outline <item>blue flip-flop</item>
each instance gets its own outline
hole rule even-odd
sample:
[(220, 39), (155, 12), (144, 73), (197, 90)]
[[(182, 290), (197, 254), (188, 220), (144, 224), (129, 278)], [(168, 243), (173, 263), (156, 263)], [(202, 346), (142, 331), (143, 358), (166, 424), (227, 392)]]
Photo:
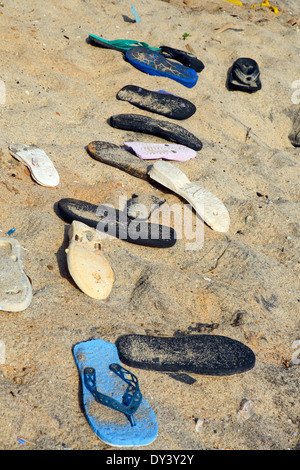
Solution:
[(197, 83), (198, 77), (197, 73), (194, 69), (175, 62), (164, 57), (163, 55), (156, 51), (152, 51), (144, 47), (136, 46), (138, 47), (133, 47), (126, 51), (125, 56), (129, 63), (140, 70), (151, 75), (167, 77), (176, 81), (189, 88), (192, 88)]
[(116, 345), (99, 339), (78, 343), (73, 349), (74, 358), (80, 374), (84, 408), (87, 419), (92, 429), (99, 438), (107, 444), (118, 447), (144, 446), (154, 441), (158, 432), (158, 426), (155, 414), (141, 393), (139, 388), (138, 379), (130, 372), (121, 366)]

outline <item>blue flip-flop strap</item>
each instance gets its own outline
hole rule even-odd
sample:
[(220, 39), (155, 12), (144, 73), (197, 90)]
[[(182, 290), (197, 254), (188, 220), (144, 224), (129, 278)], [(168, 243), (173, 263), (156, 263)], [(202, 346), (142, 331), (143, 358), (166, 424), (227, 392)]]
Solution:
[(118, 364), (114, 364), (109, 365), (110, 370), (120, 377), (124, 381), (128, 384), (128, 387), (122, 398), (123, 403), (120, 402), (113, 398), (98, 391), (96, 385), (96, 373), (95, 369), (88, 367), (84, 369), (84, 381), (85, 385), (97, 402), (120, 412), (121, 412), (127, 416), (132, 426), (135, 425), (133, 414), (137, 411), (142, 399), (142, 395), (139, 389), (138, 380), (136, 377), (127, 370)]

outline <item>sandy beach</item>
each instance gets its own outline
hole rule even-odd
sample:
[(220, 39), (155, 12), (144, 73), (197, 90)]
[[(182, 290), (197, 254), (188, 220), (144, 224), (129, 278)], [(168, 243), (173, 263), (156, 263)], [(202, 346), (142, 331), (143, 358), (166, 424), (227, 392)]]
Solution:
[[(299, 220), (299, 147), (292, 144), (289, 135), (299, 129), (300, 79), (300, 5), (298, 1), (274, 0), (278, 13), (266, 6), (249, 8), (254, 2), (245, 0), (242, 7), (223, 0), (137, 0), (133, 2), (140, 20), (136, 22), (129, 1), (70, 0), (66, 2), (5, 0), (0, 7), (1, 53), (0, 79), (5, 90), (0, 107), (0, 202), (0, 235), (17, 239), (22, 247), (23, 267), (32, 284), (33, 297), (30, 306), (21, 312), (0, 312), (0, 341), (5, 350), (0, 367), (0, 450), (116, 450), (98, 439), (88, 423), (82, 406), (80, 381), (72, 350), (80, 342), (100, 338), (114, 344), (120, 335), (135, 334), (169, 336), (198, 334), (223, 335), (239, 341), (251, 348), (256, 358), (255, 367), (245, 373), (221, 377), (192, 374), (193, 383), (185, 383), (167, 373), (132, 368), (138, 378), (142, 392), (154, 411), (158, 422), (158, 436), (150, 445), (136, 450), (166, 451), (231, 450), (299, 450), (300, 303), (299, 280), (300, 225)], [(215, 195), (225, 204), (231, 217), (228, 233), (220, 233), (204, 225), (203, 246), (189, 250), (184, 234), (171, 248), (162, 249), (140, 246), (115, 238), (103, 239), (103, 251), (113, 270), (115, 279), (111, 294), (104, 300), (96, 300), (84, 294), (70, 276), (66, 259), (69, 225), (57, 214), (57, 202), (63, 198), (74, 198), (98, 205), (111, 204), (115, 207), (136, 193), (164, 198), (169, 206), (185, 202), (173, 192), (94, 160), (85, 149), (91, 141), (104, 141), (119, 145), (129, 141), (165, 142), (159, 137), (112, 128), (107, 120), (114, 114), (134, 113), (169, 120), (116, 99), (117, 92), (126, 85), (135, 85), (151, 90), (163, 90), (187, 99), (196, 106), (195, 115), (178, 123), (201, 140), (204, 146), (192, 160), (175, 163), (189, 178)], [(90, 33), (108, 40), (127, 39), (142, 41), (156, 48), (164, 45), (194, 53), (206, 65), (194, 87), (188, 88), (173, 80), (143, 73), (124, 60), (122, 52), (90, 45), (87, 40)], [(60, 176), (60, 184), (52, 189), (34, 182), (27, 167), (11, 156), (8, 147), (17, 142), (36, 145), (47, 153)], [(250, 57), (260, 65), (262, 89), (252, 94), (228, 90), (226, 86), (227, 71), (238, 57)], [(239, 411), (242, 403), (249, 403), (250, 412), (243, 415)]]

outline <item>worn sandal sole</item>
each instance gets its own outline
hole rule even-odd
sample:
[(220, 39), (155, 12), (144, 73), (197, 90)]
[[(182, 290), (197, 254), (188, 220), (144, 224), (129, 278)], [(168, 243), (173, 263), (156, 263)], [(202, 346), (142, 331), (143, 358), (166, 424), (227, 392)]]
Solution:
[(160, 51), (165, 57), (170, 58), (176, 60), (185, 66), (193, 69), (197, 72), (200, 73), (205, 67), (202, 61), (198, 59), (195, 55), (188, 52), (166, 46), (161, 46)]
[(156, 337), (144, 335), (132, 334), (122, 336), (117, 339), (116, 344), (121, 362), (131, 367), (151, 370), (163, 372), (182, 372), (214, 376), (226, 376), (245, 372), (253, 368), (255, 364), (255, 356), (252, 350), (242, 343), (233, 339), (219, 335), (190, 335), (178, 337)]
[(133, 105), (141, 109), (165, 116), (172, 119), (183, 120), (192, 116), (196, 111), (195, 105), (186, 99), (168, 93), (152, 91), (133, 85), (127, 85), (120, 90), (117, 94), (117, 99), (128, 102)]
[(87, 151), (91, 157), (98, 161), (117, 168), (130, 174), (133, 176), (146, 180), (148, 180), (148, 173), (147, 175), (148, 166), (147, 164), (128, 151), (123, 149), (116, 145), (111, 143), (100, 141), (94, 141), (89, 143), (87, 147)]
[(46, 187), (56, 187), (59, 183), (59, 176), (52, 162), (43, 150), (38, 148), (34, 145), (18, 144), (13, 144), (9, 146), (9, 151), (12, 156), (24, 164), (29, 168), (32, 178), (39, 184)]
[(124, 130), (155, 135), (161, 138), (180, 144), (198, 151), (202, 149), (202, 143), (198, 138), (181, 126), (167, 121), (163, 121), (151, 118), (147, 116), (132, 114), (121, 114), (117, 115), (111, 116), (109, 122), (112, 127)]
[(149, 176), (155, 181), (176, 193), (190, 203), (191, 205), (202, 219), (208, 225), (214, 230), (220, 232), (227, 232), (230, 224), (230, 217), (228, 211), (222, 202), (214, 195), (205, 189), (190, 181), (186, 175), (178, 168), (168, 162), (158, 161), (153, 164), (149, 171)]
[(144, 160), (157, 160), (162, 159), (167, 160), (171, 160), (184, 162), (196, 157), (197, 154), (196, 151), (185, 146), (178, 144), (168, 144), (170, 143), (162, 144), (154, 143), (132, 142), (124, 142), (124, 146), (133, 150), (136, 155), (140, 158)]
[[(141, 446), (148, 445), (156, 439), (158, 432), (158, 426), (155, 414), (140, 391), (137, 378), (121, 366), (116, 346), (101, 339), (96, 339), (77, 344), (73, 349), (73, 354), (80, 376), (83, 406), (88, 423), (95, 434), (105, 443), (115, 447)], [(131, 404), (136, 408), (129, 420), (123, 411), (130, 411)], [(136, 406), (134, 400), (138, 400)]]
[(104, 233), (107, 235), (127, 241), (127, 242), (139, 245), (157, 248), (168, 248), (173, 246), (176, 242), (177, 234), (173, 228), (153, 223), (131, 220), (128, 216), (126, 211), (120, 211), (107, 205), (95, 205), (84, 201), (68, 198), (58, 201), (58, 207), (64, 220), (71, 223), (75, 220), (79, 221)]
[(149, 50), (149, 49), (142, 47), (134, 47), (125, 52), (126, 60), (132, 65), (138, 69), (150, 75), (166, 77), (178, 82), (186, 87), (190, 88), (196, 85), (198, 78), (196, 71), (179, 63), (174, 62), (166, 58), (158, 52)]
[(69, 240), (69, 244), (66, 250), (68, 269), (73, 279), (79, 288), (87, 295), (95, 299), (103, 299), (107, 298), (111, 291), (114, 281), (114, 273), (109, 263), (103, 255), (101, 241), (96, 230), (78, 221), (73, 221), (68, 232)]
[(0, 238), (0, 249), (1, 253), (0, 260), (0, 311), (14, 312), (23, 311), (30, 305), (32, 298), (32, 291), (31, 284), (23, 269), (21, 246), (17, 240), (8, 238)]

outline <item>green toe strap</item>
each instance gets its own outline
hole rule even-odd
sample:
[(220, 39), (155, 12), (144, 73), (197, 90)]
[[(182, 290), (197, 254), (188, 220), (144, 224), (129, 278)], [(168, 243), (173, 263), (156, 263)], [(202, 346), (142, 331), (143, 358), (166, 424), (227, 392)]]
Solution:
[(123, 39), (119, 39), (111, 41), (106, 40), (101, 37), (98, 37), (94, 35), (90, 34), (89, 37), (100, 45), (102, 44), (105, 47), (111, 47), (115, 49), (119, 49), (121, 51), (126, 51), (135, 46), (141, 46), (153, 51), (159, 51), (160, 49), (161, 48), (151, 47), (146, 43), (141, 41)]

